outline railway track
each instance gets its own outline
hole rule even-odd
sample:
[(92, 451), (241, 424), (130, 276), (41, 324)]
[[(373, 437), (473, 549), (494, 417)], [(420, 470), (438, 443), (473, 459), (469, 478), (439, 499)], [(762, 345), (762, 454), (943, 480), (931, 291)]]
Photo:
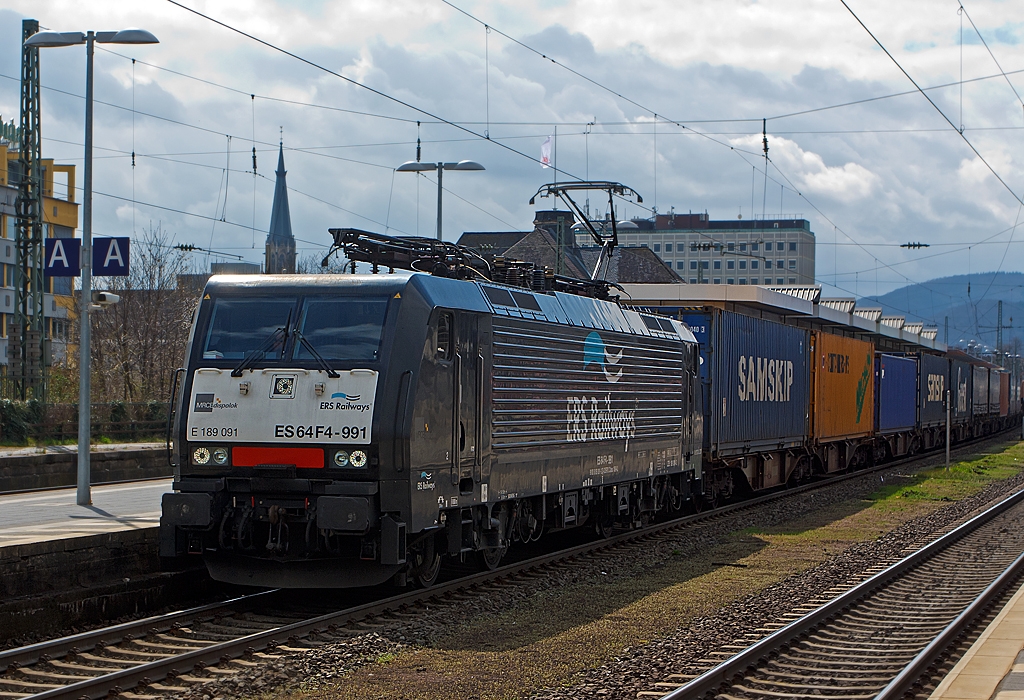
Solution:
[[(570, 564), (575, 558), (611, 556), (638, 543), (676, 537), (681, 529), (697, 526), (706, 527), (769, 503), (802, 497), (805, 493), (883, 470), (904, 467), (935, 456), (926, 455), (778, 492), (700, 514), (692, 515), (499, 567), (495, 570), (466, 576), (428, 589), (412, 591), (329, 612), (283, 606), (278, 602), (279, 591), (271, 591), (0, 652), (0, 700), (92, 699), (118, 695), (132, 699), (157, 698), (238, 673), (286, 654), (302, 652), (326, 643), (362, 634), (386, 621), (416, 616), (439, 601), (482, 592), (488, 587), (514, 585)], [(977, 449), (977, 444), (957, 450)]]
[(681, 686), (664, 696), (664, 700), (787, 698), (826, 698), (894, 700), (929, 682), (935, 666), (999, 597), (1017, 584), (1024, 569), (1024, 495), (1022, 490), (821, 606)]

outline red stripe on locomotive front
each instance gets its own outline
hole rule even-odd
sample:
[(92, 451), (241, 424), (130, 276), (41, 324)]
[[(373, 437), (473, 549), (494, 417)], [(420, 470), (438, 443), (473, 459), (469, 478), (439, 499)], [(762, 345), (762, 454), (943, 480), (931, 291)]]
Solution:
[(255, 447), (234, 447), (232, 451), (232, 462), (234, 466), (245, 467), (253, 467), (265, 464), (281, 464), (294, 465), (299, 468), (325, 468), (324, 450), (316, 448)]

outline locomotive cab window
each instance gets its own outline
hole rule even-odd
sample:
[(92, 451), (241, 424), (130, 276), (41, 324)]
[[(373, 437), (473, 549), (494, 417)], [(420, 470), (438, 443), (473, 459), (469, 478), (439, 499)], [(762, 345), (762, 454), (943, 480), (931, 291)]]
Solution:
[(214, 302), (203, 352), (203, 359), (210, 360), (224, 359), (239, 360), (256, 350), (261, 350), (263, 359), (281, 359), (284, 346), (284, 328), (294, 316), (295, 299), (247, 297), (243, 298), (217, 298)]
[(437, 327), (436, 356), (438, 360), (450, 360), (452, 355), (452, 315), (449, 313), (441, 313), (438, 317)]
[(379, 359), (380, 346), (388, 299), (384, 298), (349, 297), (319, 298), (306, 298), (297, 328), (308, 345), (297, 340), (294, 344), (293, 359), (300, 360), (315, 359), (309, 345), (326, 360), (375, 361)]

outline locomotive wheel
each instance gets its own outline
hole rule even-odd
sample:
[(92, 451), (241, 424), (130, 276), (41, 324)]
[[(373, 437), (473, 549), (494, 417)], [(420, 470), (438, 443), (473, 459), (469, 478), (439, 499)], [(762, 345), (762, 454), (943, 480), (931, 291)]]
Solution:
[(479, 557), (482, 568), (488, 571), (492, 571), (498, 567), (506, 551), (505, 547), (493, 548), (484, 549), (479, 552)]
[(607, 514), (601, 514), (595, 519), (594, 528), (596, 534), (603, 539), (608, 539), (613, 535), (615, 522), (614, 516)]
[(414, 580), (417, 586), (423, 588), (429, 588), (437, 581), (441, 568), (442, 558), (440, 552), (436, 551), (433, 538), (428, 538), (421, 548), (416, 550), (413, 555), (414, 559), (414, 566), (412, 572)]

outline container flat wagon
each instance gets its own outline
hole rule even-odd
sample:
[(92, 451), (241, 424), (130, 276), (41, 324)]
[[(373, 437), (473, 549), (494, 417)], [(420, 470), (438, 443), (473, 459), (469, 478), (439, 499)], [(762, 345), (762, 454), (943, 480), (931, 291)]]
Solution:
[[(954, 382), (950, 380), (951, 364), (949, 358), (920, 351), (917, 356), (920, 370), (918, 380), (918, 424), (922, 449), (932, 449), (945, 443), (945, 433), (947, 397), (949, 391), (949, 401), (954, 402), (957, 398)], [(953, 413), (951, 404), (950, 421), (953, 422)]]
[(806, 330), (714, 308), (682, 315), (682, 319), (693, 332), (701, 350), (701, 380), (704, 397), (704, 462), (714, 481), (704, 486), (718, 498), (730, 497), (738, 488), (756, 490), (785, 484), (798, 471), (811, 472), (806, 446), (808, 433), (807, 409), (810, 389), (808, 361), (809, 334)]
[(879, 353), (875, 361), (876, 398), (874, 408), (877, 431), (875, 462), (912, 452), (920, 438), (916, 429), (918, 425), (918, 358)]
[(812, 362), (811, 437), (818, 456), (828, 473), (868, 464), (874, 456), (869, 439), (874, 433), (874, 345), (869, 342), (814, 330), (812, 336)]

